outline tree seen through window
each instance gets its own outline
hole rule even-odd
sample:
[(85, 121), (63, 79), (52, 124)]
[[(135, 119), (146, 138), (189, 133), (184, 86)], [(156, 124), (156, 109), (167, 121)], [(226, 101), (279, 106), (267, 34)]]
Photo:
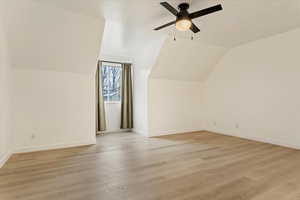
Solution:
[(102, 86), (104, 101), (109, 102), (117, 102), (121, 100), (121, 83), (122, 69), (121, 64), (103, 63), (102, 64), (102, 68), (101, 72), (102, 76)]

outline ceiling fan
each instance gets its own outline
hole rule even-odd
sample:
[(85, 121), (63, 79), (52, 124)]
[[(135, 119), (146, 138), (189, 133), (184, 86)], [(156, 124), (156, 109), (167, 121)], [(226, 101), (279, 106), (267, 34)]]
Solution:
[(206, 15), (222, 10), (222, 5), (218, 5), (207, 8), (196, 12), (190, 13), (189, 14), (188, 10), (190, 6), (188, 3), (180, 3), (178, 7), (179, 11), (178, 11), (168, 3), (166, 2), (161, 2), (160, 4), (168, 10), (174, 15), (176, 16), (176, 20), (173, 21), (161, 26), (154, 29), (155, 31), (160, 30), (171, 25), (175, 24), (177, 29), (180, 31), (185, 31), (189, 30), (189, 29), (195, 33), (197, 33), (201, 30), (192, 22), (192, 18), (193, 19)]

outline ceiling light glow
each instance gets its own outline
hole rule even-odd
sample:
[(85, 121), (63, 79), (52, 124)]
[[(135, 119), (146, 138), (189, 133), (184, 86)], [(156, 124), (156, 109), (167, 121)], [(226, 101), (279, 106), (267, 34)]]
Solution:
[(178, 20), (176, 23), (176, 29), (180, 31), (185, 31), (189, 30), (192, 25), (192, 23), (190, 19), (180, 19), (182, 20)]

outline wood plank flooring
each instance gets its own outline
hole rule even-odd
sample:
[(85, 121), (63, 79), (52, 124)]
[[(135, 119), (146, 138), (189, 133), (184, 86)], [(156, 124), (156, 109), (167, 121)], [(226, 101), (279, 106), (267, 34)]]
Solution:
[(92, 146), (14, 155), (0, 171), (0, 200), (114, 200), (278, 200), (300, 200), (300, 151), (291, 149), (207, 132), (199, 132), (152, 138), (146, 138), (133, 133), (118, 133), (97, 137), (98, 145)]

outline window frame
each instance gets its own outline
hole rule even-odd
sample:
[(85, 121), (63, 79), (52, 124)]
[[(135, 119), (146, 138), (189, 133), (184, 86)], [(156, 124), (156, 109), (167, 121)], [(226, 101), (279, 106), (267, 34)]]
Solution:
[[(104, 104), (121, 104), (122, 98), (122, 79), (123, 67), (122, 69), (123, 63), (116, 62), (110, 61), (100, 61), (101, 67), (101, 71), (102, 70), (102, 68), (104, 65), (105, 63), (107, 67), (108, 66), (115, 67), (120, 67), (121, 69), (120, 84), (120, 100), (118, 101), (108, 101), (104, 100)], [(101, 76), (102, 76), (102, 72), (101, 72)], [(101, 77), (102, 80), (103, 77)]]

